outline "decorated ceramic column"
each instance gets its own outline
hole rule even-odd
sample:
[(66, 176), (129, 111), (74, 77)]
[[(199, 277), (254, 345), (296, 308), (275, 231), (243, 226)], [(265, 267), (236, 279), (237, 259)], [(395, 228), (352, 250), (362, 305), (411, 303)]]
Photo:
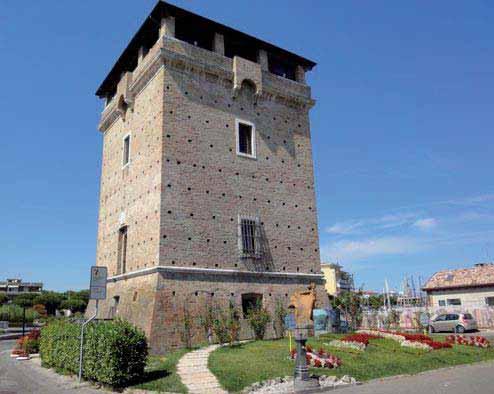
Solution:
[(315, 291), (315, 287), (312, 283), (307, 291), (297, 292), (291, 296), (289, 308), (294, 310), (295, 318), (294, 338), (296, 343), (296, 352), (294, 376), (294, 390), (296, 393), (307, 392), (320, 386), (317, 378), (310, 378), (306, 355), (306, 343), (309, 336), (309, 332), (314, 328), (313, 319), (313, 311), (316, 299)]

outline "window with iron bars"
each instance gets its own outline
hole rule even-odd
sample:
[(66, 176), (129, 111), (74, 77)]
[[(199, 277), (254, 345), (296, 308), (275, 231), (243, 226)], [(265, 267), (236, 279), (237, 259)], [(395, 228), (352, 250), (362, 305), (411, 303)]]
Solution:
[(260, 223), (258, 217), (253, 217), (239, 216), (239, 246), (241, 257), (246, 258), (262, 258), (261, 234)]

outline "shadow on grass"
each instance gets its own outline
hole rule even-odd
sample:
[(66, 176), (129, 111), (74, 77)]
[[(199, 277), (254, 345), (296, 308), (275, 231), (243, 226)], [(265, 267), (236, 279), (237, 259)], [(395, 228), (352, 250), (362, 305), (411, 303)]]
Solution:
[(167, 370), (151, 370), (153, 371), (148, 371), (144, 372), (144, 374), (138, 378), (134, 380), (127, 385), (125, 386), (131, 386), (148, 383), (149, 382), (156, 381), (156, 380), (168, 377), (172, 375), (172, 373)]

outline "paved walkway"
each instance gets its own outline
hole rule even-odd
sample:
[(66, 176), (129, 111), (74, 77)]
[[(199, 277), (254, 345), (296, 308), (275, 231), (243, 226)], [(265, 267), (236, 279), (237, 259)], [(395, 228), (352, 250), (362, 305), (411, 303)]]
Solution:
[(187, 353), (180, 359), (177, 367), (177, 371), (183, 383), (188, 389), (190, 394), (227, 394), (227, 392), (222, 389), (216, 377), (208, 370), (208, 358), (210, 353), (217, 349), (220, 345), (211, 345), (211, 346)]
[(10, 352), (16, 341), (0, 341), (0, 394), (65, 394), (69, 393), (86, 394), (104, 394), (109, 393), (105, 390), (99, 390), (86, 383), (78, 385), (74, 378), (54, 374), (50, 371), (36, 364), (34, 360), (30, 361), (18, 361), (10, 358)]

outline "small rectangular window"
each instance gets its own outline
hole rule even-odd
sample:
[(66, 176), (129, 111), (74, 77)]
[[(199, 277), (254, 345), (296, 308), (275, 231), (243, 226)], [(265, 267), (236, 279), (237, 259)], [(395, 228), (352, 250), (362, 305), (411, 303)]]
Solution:
[(126, 272), (127, 252), (127, 239), (128, 227), (126, 226), (119, 229), (118, 250), (118, 254), (117, 271), (120, 275)]
[(256, 222), (253, 220), (245, 219), (241, 219), (242, 248), (243, 254), (248, 255), (255, 255), (256, 249), (256, 241), (255, 237), (256, 231)]
[(243, 317), (246, 318), (248, 317), (250, 311), (263, 308), (262, 307), (262, 301), (263, 297), (262, 294), (252, 293), (245, 293), (247, 294), (242, 294), (241, 299), (242, 297), (242, 307)]
[(448, 299), (447, 302), (448, 305), (461, 305), (461, 299)]
[(486, 297), (485, 300), (486, 305), (490, 306), (494, 306), (494, 297)]
[(250, 217), (239, 217), (239, 246), (242, 257), (247, 258), (260, 258), (262, 253), (259, 221), (258, 218)]
[(237, 146), (237, 154), (254, 158), (256, 157), (255, 140), (255, 129), (254, 125), (248, 122), (236, 120)]
[(123, 144), (123, 166), (125, 166), (129, 164), (130, 160), (130, 135), (126, 135), (128, 136), (124, 137)]
[(439, 300), (438, 303), (439, 306), (445, 306), (445, 300)]

